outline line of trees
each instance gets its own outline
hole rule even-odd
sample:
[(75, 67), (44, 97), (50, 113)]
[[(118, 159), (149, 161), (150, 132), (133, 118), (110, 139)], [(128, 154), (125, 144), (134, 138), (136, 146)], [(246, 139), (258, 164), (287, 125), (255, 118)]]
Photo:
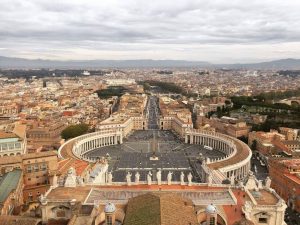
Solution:
[(170, 82), (166, 82), (151, 80), (145, 80), (147, 81), (142, 81), (138, 83), (142, 85), (143, 85), (145, 90), (148, 90), (152, 87), (150, 86), (155, 86), (159, 87), (162, 91), (163, 92), (170, 92), (180, 94), (184, 94), (185, 92), (183, 88), (179, 86), (178, 86), (174, 83)]
[(299, 88), (295, 90), (289, 90), (282, 92), (273, 92), (275, 91), (269, 92), (265, 92), (260, 94), (256, 96), (253, 97), (257, 99), (258, 99), (263, 102), (267, 102), (273, 100), (278, 100), (282, 99), (289, 98), (296, 96), (300, 96), (300, 88)]
[[(300, 106), (295, 104), (296, 105), (289, 105), (282, 103), (276, 103), (274, 104), (270, 103), (270, 99), (272, 95), (273, 94), (268, 95), (268, 97), (263, 97), (266, 95), (264, 94), (260, 94), (262, 95), (252, 97), (246, 96), (235, 96), (231, 97), (231, 101), (233, 102), (235, 110), (236, 109), (238, 109), (245, 105), (246, 106), (253, 106), (267, 108), (278, 110), (289, 110), (293, 111), (298, 112), (300, 113)], [(299, 94), (300, 96), (300, 92), (299, 90)], [(298, 95), (293, 95), (296, 96)]]
[(278, 121), (274, 119), (270, 119), (268, 118), (264, 123), (260, 124), (253, 124), (252, 127), (252, 131), (262, 131), (267, 132), (271, 130), (269, 129), (273, 129), (278, 130), (280, 126), (281, 127), (287, 127), (297, 129), (300, 127), (300, 120), (296, 121), (287, 122), (283, 121)]

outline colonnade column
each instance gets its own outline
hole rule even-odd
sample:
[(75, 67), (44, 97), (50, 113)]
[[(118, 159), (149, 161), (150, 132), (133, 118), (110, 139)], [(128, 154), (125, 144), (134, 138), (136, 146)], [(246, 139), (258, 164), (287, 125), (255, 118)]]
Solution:
[(193, 135), (190, 135), (190, 144), (193, 144)]

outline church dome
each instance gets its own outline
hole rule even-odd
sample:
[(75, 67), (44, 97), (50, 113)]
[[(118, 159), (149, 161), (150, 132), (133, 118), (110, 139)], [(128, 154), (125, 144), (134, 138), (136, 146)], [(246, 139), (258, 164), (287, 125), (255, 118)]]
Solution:
[(104, 208), (104, 212), (107, 213), (113, 213), (116, 209), (115, 205), (114, 204), (109, 202), (109, 203), (106, 204)]
[(207, 206), (206, 209), (206, 213), (213, 214), (217, 212), (217, 211), (216, 207), (212, 204), (211, 204)]

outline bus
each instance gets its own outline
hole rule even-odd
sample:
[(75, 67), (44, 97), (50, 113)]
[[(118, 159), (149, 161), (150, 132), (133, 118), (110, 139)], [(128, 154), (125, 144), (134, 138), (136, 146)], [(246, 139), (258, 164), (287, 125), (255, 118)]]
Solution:
[(213, 150), (213, 148), (209, 146), (204, 145), (204, 148), (208, 150)]

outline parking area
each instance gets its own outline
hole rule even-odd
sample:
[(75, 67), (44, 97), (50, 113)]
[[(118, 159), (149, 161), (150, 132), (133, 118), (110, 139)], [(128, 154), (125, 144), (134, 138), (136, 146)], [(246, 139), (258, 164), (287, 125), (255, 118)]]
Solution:
[(149, 96), (146, 109), (148, 117), (148, 129), (158, 129), (158, 119), (159, 115), (158, 98), (155, 96)]

